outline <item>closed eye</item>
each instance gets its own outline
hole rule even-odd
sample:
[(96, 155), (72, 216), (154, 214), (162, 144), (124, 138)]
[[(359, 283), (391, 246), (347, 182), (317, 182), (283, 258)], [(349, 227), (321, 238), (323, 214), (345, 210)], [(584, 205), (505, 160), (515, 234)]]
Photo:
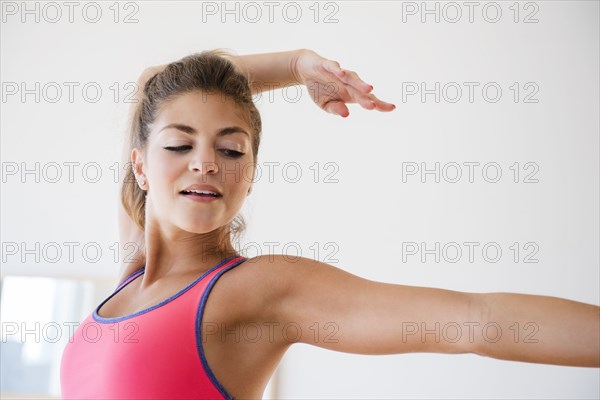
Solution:
[(187, 145), (183, 145), (185, 146), (169, 147), (164, 147), (164, 149), (166, 149), (170, 151), (174, 151), (178, 152), (187, 150), (191, 149), (191, 146)]
[[(220, 150), (228, 157), (231, 158), (237, 158), (241, 157), (246, 154), (244, 153), (233, 150), (225, 149)], [(165, 147), (163, 148), (170, 151), (181, 152), (191, 149), (192, 147), (188, 145), (182, 145), (184, 146), (170, 147)]]
[(227, 157), (233, 158), (237, 158), (241, 157), (246, 154), (244, 153), (232, 150), (224, 149), (220, 150), (223, 151)]

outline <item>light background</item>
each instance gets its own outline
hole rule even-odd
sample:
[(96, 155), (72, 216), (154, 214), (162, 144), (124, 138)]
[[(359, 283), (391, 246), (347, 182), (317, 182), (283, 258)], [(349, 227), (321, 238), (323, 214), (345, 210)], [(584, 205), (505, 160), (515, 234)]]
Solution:
[[(260, 244), (262, 253), (269, 252), (267, 242), (278, 242), (275, 253), (282, 253), (284, 244), (298, 243), (305, 257), (315, 258), (371, 280), (474, 292), (514, 292), (555, 296), (599, 305), (599, 9), (598, 2), (543, 1), (518, 4), (521, 22), (514, 23), (513, 2), (496, 2), (503, 12), (497, 24), (484, 21), (482, 1), (468, 23), (468, 8), (459, 2), (463, 15), (456, 24), (418, 15), (402, 17), (408, 2), (298, 2), (303, 14), (298, 23), (285, 22), (280, 3), (270, 24), (267, 7), (261, 2), (262, 19), (255, 23), (243, 19), (243, 3), (239, 23), (233, 15), (204, 16), (201, 2), (149, 2), (137, 3), (136, 23), (114, 23), (110, 3), (100, 3), (104, 15), (97, 24), (84, 22), (79, 6), (70, 24), (66, 12), (56, 24), (2, 14), (1, 82), (25, 82), (28, 88), (54, 81), (63, 87), (63, 99), (54, 103), (28, 95), (24, 103), (17, 94), (2, 100), (1, 151), (4, 174), (10, 163), (99, 163), (104, 176), (96, 183), (85, 182), (78, 167), (72, 184), (64, 175), (58, 184), (10, 175), (3, 176), (1, 200), (2, 243), (98, 242), (106, 253), (100, 262), (90, 263), (77, 256), (75, 262), (51, 263), (3, 255), (2, 274), (117, 279), (119, 267), (107, 250), (117, 240), (117, 185), (109, 167), (119, 161), (127, 109), (124, 84), (134, 81), (145, 67), (170, 62), (193, 52), (220, 47), (244, 54), (310, 48), (350, 69), (374, 86), (374, 94), (399, 106), (391, 113), (378, 113), (352, 105), (347, 120), (318, 110), (304, 91), (298, 103), (287, 101), (280, 90), (256, 100), (263, 119), (263, 141), (258, 162), (281, 162), (272, 180), (260, 179), (243, 209), (249, 228), (243, 242)], [(284, 398), (599, 398), (599, 369), (563, 367), (494, 360), (471, 355), (414, 354), (371, 356), (338, 353), (299, 343), (287, 352), (277, 372), (275, 396)], [(416, 175), (402, 182), (402, 164), (408, 162), (435, 164), (479, 162), (473, 184), (464, 175), (458, 183), (422, 181)], [(472, 264), (465, 253), (457, 263), (409, 256), (402, 261), (402, 243), (459, 243), (479, 242)], [(403, 103), (403, 82), (459, 83), (465, 91), (457, 103), (413, 96)], [(97, 82), (104, 91), (99, 102), (89, 103), (76, 88), (74, 103), (68, 101), (66, 82)], [(495, 241), (504, 252), (499, 263), (486, 262), (481, 255), (482, 244)], [(481, 165), (496, 162), (502, 167), (502, 178), (495, 184), (482, 179)], [(481, 86), (496, 81), (504, 92), (496, 104), (483, 100)], [(299, 183), (291, 183), (280, 167), (292, 161), (300, 164), (303, 175)], [(538, 164), (537, 183), (523, 183), (526, 162)], [(523, 103), (528, 81), (537, 84), (536, 103)], [(536, 243), (538, 263), (524, 263), (528, 242)], [(327, 162), (336, 163), (335, 183), (324, 183)], [(465, 82), (478, 82), (474, 102), (468, 102)], [(522, 89), (517, 104), (509, 87), (517, 81)], [(321, 175), (316, 184), (310, 165), (319, 162)], [(522, 23), (523, 17), (536, 10), (537, 23)], [(513, 260), (512, 243), (520, 243), (519, 263)], [(520, 164), (519, 183), (513, 183), (513, 163)], [(110, 87), (116, 82), (122, 89), (116, 102)], [(120, 19), (133, 10), (120, 3)], [(332, 13), (337, 22), (324, 24), (325, 15)], [(338, 246), (332, 261), (328, 241)], [(321, 11), (316, 24), (313, 20), (315, 7)], [(319, 254), (310, 249), (316, 241)]]

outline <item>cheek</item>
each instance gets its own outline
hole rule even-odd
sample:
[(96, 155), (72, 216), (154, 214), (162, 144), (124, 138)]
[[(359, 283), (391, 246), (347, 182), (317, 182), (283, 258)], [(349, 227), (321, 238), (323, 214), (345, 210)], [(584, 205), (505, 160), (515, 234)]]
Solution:
[(236, 202), (244, 198), (248, 190), (252, 183), (254, 168), (253, 164), (248, 160), (238, 161), (227, 161), (220, 166), (220, 173), (217, 179), (221, 186), (225, 187), (230, 196), (235, 199)]
[(229, 185), (235, 185), (240, 186), (240, 190), (242, 190), (241, 188), (252, 184), (253, 179), (256, 167), (253, 162), (252, 158), (243, 157), (243, 159), (226, 161), (221, 167), (221, 181)]
[(154, 158), (150, 161), (151, 168), (150, 175), (155, 187), (172, 187), (176, 179), (181, 173), (182, 164), (166, 154), (162, 154), (159, 152), (154, 154)]

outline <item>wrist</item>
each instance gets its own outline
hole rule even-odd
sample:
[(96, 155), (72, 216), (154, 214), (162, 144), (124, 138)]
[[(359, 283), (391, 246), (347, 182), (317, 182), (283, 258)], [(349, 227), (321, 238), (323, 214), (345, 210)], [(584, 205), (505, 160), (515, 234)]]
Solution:
[(309, 50), (302, 48), (303, 49), (298, 49), (291, 52), (290, 63), (290, 76), (292, 81), (294, 85), (303, 85), (304, 83), (302, 77), (298, 72), (298, 61), (305, 53), (309, 51)]

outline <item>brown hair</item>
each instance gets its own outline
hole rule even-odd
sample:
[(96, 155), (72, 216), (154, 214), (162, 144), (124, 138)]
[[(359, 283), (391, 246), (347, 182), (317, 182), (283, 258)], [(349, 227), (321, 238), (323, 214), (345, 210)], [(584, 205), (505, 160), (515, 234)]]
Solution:
[[(257, 160), (262, 125), (259, 112), (254, 104), (248, 78), (237, 70), (235, 66), (229, 59), (232, 55), (222, 49), (213, 49), (190, 55), (167, 65), (164, 69), (153, 76), (146, 83), (132, 118), (129, 131), (131, 147), (130, 152), (135, 147), (145, 150), (150, 134), (149, 126), (155, 120), (162, 104), (180, 95), (194, 91), (202, 91), (206, 93), (215, 93), (231, 98), (241, 110), (253, 132), (252, 137), (252, 148), (255, 164)], [(145, 225), (145, 216), (146, 192), (136, 184), (135, 176), (131, 168), (127, 168), (126, 176), (121, 189), (121, 202), (128, 214), (143, 232)], [(243, 218), (239, 213), (230, 224), (221, 228), (217, 252), (229, 254), (236, 253), (231, 246), (231, 238), (235, 243), (247, 227)]]

